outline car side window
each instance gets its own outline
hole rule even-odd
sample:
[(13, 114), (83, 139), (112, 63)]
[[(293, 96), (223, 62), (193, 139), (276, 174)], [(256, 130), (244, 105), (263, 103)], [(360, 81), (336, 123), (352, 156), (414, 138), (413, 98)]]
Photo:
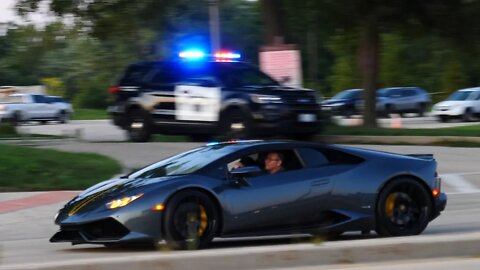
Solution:
[(299, 148), (297, 150), (302, 159), (303, 162), (306, 168), (312, 168), (319, 167), (325, 165), (329, 163), (329, 161), (325, 155), (320, 151), (318, 149), (306, 148)]
[(149, 83), (154, 86), (159, 86), (172, 85), (177, 82), (178, 79), (174, 72), (173, 72), (166, 69), (159, 70), (161, 69), (157, 69), (152, 72), (153, 73), (148, 75), (148, 80), (147, 78), (148, 83)]

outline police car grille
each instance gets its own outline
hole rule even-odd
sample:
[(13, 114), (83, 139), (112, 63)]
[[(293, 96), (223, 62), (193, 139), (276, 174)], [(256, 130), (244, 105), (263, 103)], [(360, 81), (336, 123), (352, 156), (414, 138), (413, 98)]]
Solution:
[(315, 98), (311, 96), (303, 96), (305, 95), (300, 96), (294, 95), (290, 95), (292, 96), (282, 96), (283, 101), (287, 104), (296, 105), (310, 105), (315, 104)]

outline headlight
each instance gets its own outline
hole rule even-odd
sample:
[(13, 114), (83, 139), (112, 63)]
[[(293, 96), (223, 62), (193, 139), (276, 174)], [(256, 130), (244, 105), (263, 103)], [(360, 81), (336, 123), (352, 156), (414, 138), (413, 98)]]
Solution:
[(0, 111), (4, 111), (8, 109), (9, 108), (5, 105), (0, 105)]
[(269, 103), (274, 103), (278, 104), (279, 103), (283, 103), (282, 99), (278, 96), (274, 95), (267, 95), (251, 94), (250, 96), (253, 102), (256, 103), (264, 104)]
[(144, 194), (137, 194), (137, 195), (125, 197), (120, 199), (113, 200), (110, 202), (106, 204), (107, 208), (109, 209), (113, 209), (123, 207), (127, 205), (137, 199), (141, 197)]

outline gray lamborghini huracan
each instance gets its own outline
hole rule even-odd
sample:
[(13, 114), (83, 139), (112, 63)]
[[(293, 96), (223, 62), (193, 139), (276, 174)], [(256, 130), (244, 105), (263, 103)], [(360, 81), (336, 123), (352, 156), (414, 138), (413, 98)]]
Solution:
[[(84, 191), (65, 205), (54, 219), (61, 229), (51, 237), (50, 242), (70, 242), (74, 244), (96, 244), (157, 243), (164, 239), (173, 249), (203, 248), (215, 237), (236, 237), (303, 233), (315, 235), (338, 235), (347, 231), (364, 231), (375, 230), (380, 236), (402, 236), (419, 234), (446, 206), (447, 197), (440, 189), (440, 179), (437, 173), (437, 163), (431, 154), (402, 155), (344, 146), (288, 141), (233, 141), (220, 143), (211, 143), (160, 161), (125, 176), (102, 182)], [(283, 170), (274, 174), (267, 173), (263, 167), (267, 154), (272, 152), (281, 153)], [(237, 165), (247, 157), (250, 164)]]

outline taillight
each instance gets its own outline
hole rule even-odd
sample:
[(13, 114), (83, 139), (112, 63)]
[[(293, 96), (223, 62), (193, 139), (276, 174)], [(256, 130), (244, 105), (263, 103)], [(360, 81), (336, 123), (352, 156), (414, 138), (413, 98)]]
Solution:
[(120, 91), (120, 87), (118, 86), (110, 86), (108, 89), (108, 90), (110, 94), (115, 94), (119, 92)]
[(434, 174), (436, 180), (435, 185), (436, 186), (432, 189), (432, 193), (433, 197), (437, 197), (440, 194), (441, 190), (441, 177), (437, 174), (439, 173), (435, 172), (435, 176)]

